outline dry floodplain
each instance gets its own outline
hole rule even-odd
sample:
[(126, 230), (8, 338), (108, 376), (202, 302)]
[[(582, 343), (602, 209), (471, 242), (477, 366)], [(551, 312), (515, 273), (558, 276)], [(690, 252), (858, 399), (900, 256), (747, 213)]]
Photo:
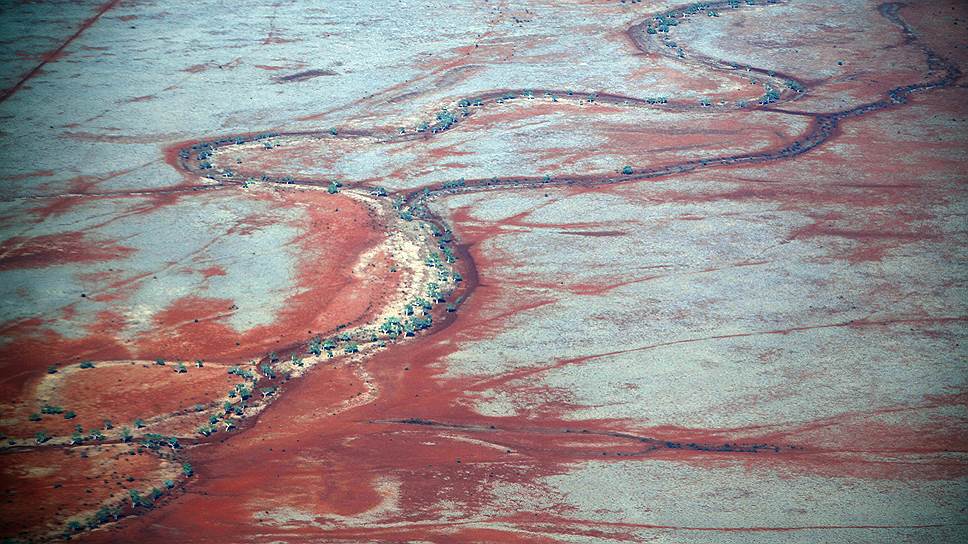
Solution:
[(968, 4), (956, 1), (735, 0), (685, 4), (642, 0), (391, 0), (383, 2), (47, 1), (0, 5), (0, 537), (5, 542), (412, 542), (773, 543), (968, 542), (968, 221)]

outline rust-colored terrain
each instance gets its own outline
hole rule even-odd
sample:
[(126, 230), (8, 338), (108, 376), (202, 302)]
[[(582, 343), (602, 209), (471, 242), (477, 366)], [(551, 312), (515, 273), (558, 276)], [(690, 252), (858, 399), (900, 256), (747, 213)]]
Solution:
[(14, 542), (502, 542), (968, 542), (968, 436), (966, 432), (966, 238), (968, 9), (960, 2), (814, 2), (747, 0), (702, 3), (483, 1), (463, 5), (241, 4), (209, 24), (224, 6), (116, 2), (26, 3), (2, 8), (4, 76), (0, 76), (0, 291), (0, 536)]

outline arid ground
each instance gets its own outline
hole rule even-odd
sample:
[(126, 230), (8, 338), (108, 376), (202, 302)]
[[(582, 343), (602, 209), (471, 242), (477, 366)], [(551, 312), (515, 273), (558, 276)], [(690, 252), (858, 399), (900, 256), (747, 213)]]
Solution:
[(959, 1), (739, 0), (686, 4), (643, 0), (293, 1), (57, 1), (0, 3), (0, 536), (6, 542), (345, 542), (968, 543), (968, 76), (968, 4)]

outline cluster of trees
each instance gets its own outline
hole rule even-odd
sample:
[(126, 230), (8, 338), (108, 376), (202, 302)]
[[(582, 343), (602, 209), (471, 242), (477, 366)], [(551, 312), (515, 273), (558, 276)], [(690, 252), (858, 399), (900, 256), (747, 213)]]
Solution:
[(449, 181), (442, 184), (441, 187), (443, 189), (451, 189), (463, 187), (466, 185), (465, 178), (460, 178), (457, 180)]
[(69, 539), (71, 534), (79, 532), (85, 528), (93, 529), (111, 521), (117, 521), (122, 516), (122, 509), (120, 505), (104, 505), (84, 521), (83, 525), (80, 521), (74, 520), (69, 521), (64, 535), (65, 539)]
[(442, 109), (436, 116), (437, 122), (430, 127), (432, 133), (437, 133), (448, 129), (457, 122), (457, 118), (450, 112), (446, 109)]
[(483, 102), (481, 98), (468, 99), (464, 98), (466, 99), (462, 99), (458, 102), (458, 106), (462, 108), (466, 108), (470, 106), (482, 106)]
[(140, 444), (148, 448), (149, 449), (157, 451), (163, 447), (168, 447), (174, 450), (180, 449), (179, 439), (175, 436), (167, 436), (156, 433), (147, 433), (140, 439)]
[(509, 92), (502, 95), (502, 96), (495, 100), (495, 102), (500, 104), (510, 100), (515, 100), (516, 96), (513, 92)]
[[(655, 34), (659, 32), (667, 33), (671, 27), (675, 27), (679, 24), (679, 20), (703, 12), (710, 17), (719, 17), (719, 13), (713, 9), (706, 3), (693, 3), (680, 11), (657, 15), (654, 19), (646, 28), (647, 34)], [(739, 0), (728, 0), (729, 7), (734, 8), (738, 8), (740, 4)], [(745, 0), (746, 5), (756, 5), (756, 0)], [(772, 4), (775, 0), (767, 0)]]
[(759, 102), (762, 105), (766, 105), (778, 101), (780, 97), (780, 92), (767, 86), (765, 94), (761, 98)]
[[(150, 449), (156, 450), (165, 445), (174, 449), (180, 448), (177, 437), (150, 433), (146, 433), (140, 443)], [(88, 440), (102, 441), (106, 438), (101, 429), (91, 429), (85, 434), (81, 425), (76, 425), (73, 430), (70, 445), (78, 445)], [(133, 436), (129, 427), (122, 427), (119, 433), (120, 442), (127, 443), (132, 442)], [(51, 437), (44, 429), (35, 433), (35, 440), (39, 444), (49, 441)], [(104, 420), (104, 430), (114, 429), (110, 420)], [(144, 422), (139, 418), (134, 423), (136, 428), (145, 428)]]
[[(433, 322), (430, 313), (434, 303), (442, 303), (447, 300), (438, 282), (429, 282), (426, 286), (426, 298), (419, 296), (404, 306), (404, 315), (387, 317), (379, 326), (377, 332), (387, 339), (395, 340), (402, 336), (413, 336), (418, 331), (429, 328)], [(441, 238), (440, 253), (430, 253), (425, 261), (426, 266), (438, 269), (438, 276), (441, 281), (450, 281), (459, 282), (463, 279), (458, 271), (451, 273), (445, 263), (451, 264), (458, 260), (452, 249), (446, 245), (451, 239), (451, 234), (432, 225), (434, 235)], [(333, 358), (336, 350), (341, 348), (345, 354), (359, 353), (360, 346), (349, 333), (344, 332), (332, 338), (324, 340), (320, 335), (313, 338), (307, 343), (307, 353), (318, 357), (324, 353)], [(381, 336), (374, 331), (367, 340), (382, 343)], [(367, 333), (363, 331), (359, 334), (365, 338)], [(449, 311), (453, 311), (457, 308), (453, 304)], [(415, 315), (418, 308), (421, 315)]]
[(81, 444), (86, 440), (101, 441), (106, 438), (100, 429), (90, 429), (86, 436), (81, 425), (76, 425), (72, 434), (70, 444), (73, 445), (77, 445)]
[[(254, 385), (258, 382), (259, 378), (255, 372), (234, 365), (227, 370), (227, 374), (239, 376), (247, 381), (235, 385), (227, 394), (228, 400), (223, 402), (223, 411), (222, 415), (214, 414), (210, 415), (207, 423), (198, 427), (197, 432), (206, 437), (218, 432), (218, 424), (223, 425), (225, 432), (235, 427), (232, 417), (244, 417), (247, 406), (247, 402), (253, 395)], [(257, 370), (271, 380), (277, 376), (271, 365), (280, 360), (274, 352), (266, 356), (270, 361), (259, 366)], [(297, 359), (294, 354), (292, 360), (301, 363), (301, 359)], [(231, 399), (240, 399), (234, 404)], [(256, 365), (255, 360), (251, 364)]]

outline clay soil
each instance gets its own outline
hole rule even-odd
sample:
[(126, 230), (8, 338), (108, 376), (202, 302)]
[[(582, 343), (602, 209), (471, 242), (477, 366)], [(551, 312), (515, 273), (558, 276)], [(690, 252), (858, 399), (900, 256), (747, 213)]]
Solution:
[[(48, 539), (99, 507), (174, 481), (152, 508), (125, 509), (120, 519), (74, 535), (80, 542), (963, 542), (968, 477), (965, 388), (965, 147), (968, 142), (963, 36), (968, 14), (960, 3), (821, 2), (813, 4), (756, 1), (689, 6), (575, 2), (477, 6), (458, 24), (439, 8), (431, 45), (420, 20), (321, 10), (312, 17), (371, 21), (340, 39), (364, 49), (389, 20), (406, 51), (383, 47), (371, 73), (354, 58), (305, 57), (319, 30), (259, 13), (269, 30), (255, 51), (270, 49), (293, 58), (256, 59), (256, 53), (178, 68), (180, 86), (202, 72), (251, 83), (264, 106), (215, 103), (205, 132), (188, 125), (147, 153), (178, 181), (143, 192), (100, 178), (50, 197), (42, 170), (9, 179), (11, 184), (34, 182), (43, 205), (1, 218), (18, 229), (0, 245), (0, 271), (13, 283), (27, 270), (64, 292), (85, 290), (82, 302), (25, 285), (11, 292), (39, 308), (2, 323), (3, 452), (2, 536)], [(131, 424), (136, 417), (148, 422), (131, 443), (121, 443), (115, 428), (102, 442), (68, 443), (72, 430)], [(226, 371), (234, 365), (261, 375), (251, 387), (276, 386), (246, 407), (228, 390), (246, 380)], [(204, 240), (138, 238), (146, 229), (178, 227), (175, 217)], [(432, 316), (429, 329), (389, 335), (393, 320)], [(147, 432), (178, 436), (180, 447), (154, 452), (143, 443)], [(236, 425), (203, 437), (195, 428), (214, 418)], [(430, 281), (448, 289), (425, 314), (416, 298), (435, 298)], [(173, 99), (159, 92), (126, 97), (128, 105)], [(108, 133), (97, 144), (135, 146), (139, 140)], [(29, 419), (45, 403), (76, 412)], [(328, 355), (309, 344), (315, 336), (341, 344)], [(316, 95), (343, 86), (354, 91), (326, 102)], [(291, 355), (312, 359), (306, 368), (287, 362)], [(30, 91), (27, 76), (7, 96)], [(157, 254), (158, 267), (134, 269)], [(142, 286), (160, 276), (164, 290)], [(63, 268), (77, 287), (56, 278)], [(53, 440), (32, 440), (43, 429)]]

